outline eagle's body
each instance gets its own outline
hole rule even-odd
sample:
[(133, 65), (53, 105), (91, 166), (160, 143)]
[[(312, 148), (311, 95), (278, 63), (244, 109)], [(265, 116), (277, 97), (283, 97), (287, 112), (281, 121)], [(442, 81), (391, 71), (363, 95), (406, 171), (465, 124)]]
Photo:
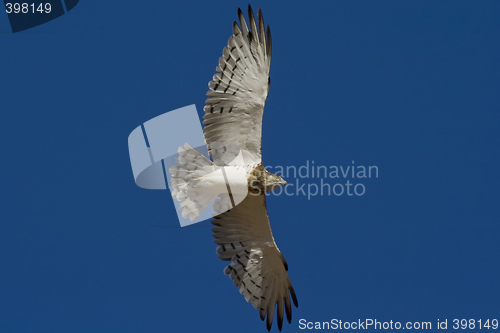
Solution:
[[(273, 238), (267, 213), (265, 193), (287, 183), (282, 178), (269, 172), (264, 168), (261, 155), (262, 117), (270, 83), (269, 74), (271, 55), (271, 34), (268, 26), (265, 31), (262, 14), (259, 9), (257, 23), (249, 5), (249, 27), (246, 22), (242, 12), (238, 10), (240, 25), (233, 23), (233, 34), (230, 38), (217, 67), (217, 72), (209, 84), (204, 117), (204, 134), (212, 162), (187, 144), (179, 149), (179, 166), (170, 169), (174, 190), (172, 194), (181, 202), (184, 217), (196, 218), (223, 189), (228, 178), (236, 177), (234, 190), (231, 182), (231, 192), (227, 195), (220, 195), (213, 205), (215, 211), (219, 213), (212, 222), (215, 241), (219, 258), (230, 263), (223, 272), (229, 275), (240, 292), (258, 310), (262, 321), (267, 317), (267, 329), (270, 330), (276, 308), (278, 327), (281, 331), (285, 310), (287, 319), (291, 322), (291, 301), (298, 306), (294, 290), (287, 273), (288, 267)], [(241, 202), (235, 204), (232, 197), (244, 193)]]

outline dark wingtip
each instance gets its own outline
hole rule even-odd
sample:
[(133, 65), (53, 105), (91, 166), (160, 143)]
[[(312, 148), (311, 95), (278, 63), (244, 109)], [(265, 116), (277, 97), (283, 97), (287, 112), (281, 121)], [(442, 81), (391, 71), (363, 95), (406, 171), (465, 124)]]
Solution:
[(266, 34), (266, 38), (267, 46), (266, 44), (267, 49), (267, 53), (268, 57), (271, 57), (272, 51), (272, 44), (271, 31), (269, 25), (267, 25)]
[(257, 31), (253, 31), (253, 28), (252, 28), (255, 23), (255, 18), (253, 12), (253, 11), (250, 5), (249, 4), (248, 11), (249, 23), (250, 27), (249, 28), (252, 32), (253, 33), (257, 36)]
[(266, 327), (268, 331), (270, 331), (272, 326), (272, 320), (270, 323), (269, 318), (266, 322)]
[(292, 313), (290, 299), (289, 295), (286, 295), (285, 299), (284, 297), (285, 305), (285, 310), (288, 323), (291, 323), (292, 315)]
[(296, 295), (294, 290), (293, 287), (290, 287), (290, 293), (292, 297), (292, 300), (296, 308), (298, 308), (298, 303)]

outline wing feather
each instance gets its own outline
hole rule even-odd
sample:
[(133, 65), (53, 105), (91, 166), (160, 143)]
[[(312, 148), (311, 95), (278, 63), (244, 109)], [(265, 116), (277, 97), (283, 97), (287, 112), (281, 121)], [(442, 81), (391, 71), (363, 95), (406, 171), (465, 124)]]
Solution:
[(288, 294), (284, 296), (285, 305), (285, 309), (288, 322), (291, 323), (292, 316), (291, 307), (290, 298)]
[(243, 13), (239, 7), (238, 9), (238, 15), (240, 23), (241, 29), (244, 35), (248, 35), (249, 30), (244, 17)]
[(259, 29), (259, 40), (262, 45), (264, 49), (264, 53), (267, 54), (267, 49), (266, 51), (267, 44), (266, 46), (265, 31), (264, 22), (262, 12), (260, 8), (259, 7), (258, 13)]

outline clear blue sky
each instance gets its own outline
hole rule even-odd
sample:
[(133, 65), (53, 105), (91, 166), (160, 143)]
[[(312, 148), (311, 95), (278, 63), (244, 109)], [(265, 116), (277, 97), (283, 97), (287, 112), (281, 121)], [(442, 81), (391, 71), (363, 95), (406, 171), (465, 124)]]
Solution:
[[(299, 319), (314, 321), (373, 319), (381, 321), (435, 321), (459, 319), (500, 319), (499, 165), (500, 83), (500, 1), (370, 1), (264, 2), (251, 4), (262, 9), (273, 35), (272, 84), (264, 115), (263, 152), (265, 165), (304, 165), (308, 160), (324, 166), (377, 165), (379, 178), (349, 180), (366, 186), (364, 196), (270, 196), (267, 205), (276, 242), (285, 256), (300, 305), (293, 313), (292, 325), (284, 324), (284, 332), (299, 332)], [(0, 15), (0, 127), (1, 181), (0, 202), (0, 332), (218, 332), (233, 329), (239, 332), (265, 332), (265, 325), (223, 273), (224, 264), (216, 257), (209, 221), (181, 229), (169, 193), (142, 189), (134, 184), (126, 140), (133, 128), (159, 114), (194, 103), (201, 113), (209, 83), (228, 38), (239, 7), (247, 8), (248, 2), (182, 2), (81, 1), (72, 11), (51, 22), (13, 35), (6, 15)], [(347, 180), (326, 179), (331, 184)]]

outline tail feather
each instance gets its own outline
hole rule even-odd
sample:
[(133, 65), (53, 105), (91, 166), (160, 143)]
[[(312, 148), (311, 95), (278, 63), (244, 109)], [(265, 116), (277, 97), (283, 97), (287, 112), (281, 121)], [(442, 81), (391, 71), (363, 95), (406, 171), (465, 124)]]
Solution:
[(171, 183), (173, 187), (172, 196), (181, 202), (182, 216), (185, 218), (189, 217), (193, 222), (208, 206), (216, 197), (218, 193), (214, 193), (202, 183), (203, 177), (216, 171), (216, 166), (210, 160), (187, 143), (178, 149), (179, 156), (177, 162), (181, 165), (171, 167), (169, 171), (171, 175)]

